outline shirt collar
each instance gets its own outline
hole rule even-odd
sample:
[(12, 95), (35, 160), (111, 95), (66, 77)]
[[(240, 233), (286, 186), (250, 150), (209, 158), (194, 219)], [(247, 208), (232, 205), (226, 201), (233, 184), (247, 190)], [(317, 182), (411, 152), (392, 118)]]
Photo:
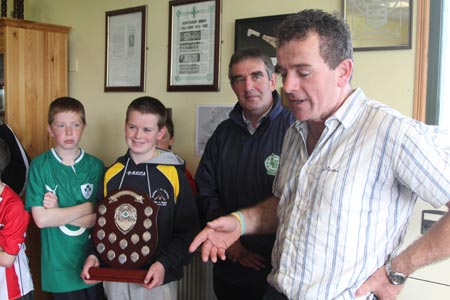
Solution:
[[(63, 161), (62, 159), (56, 151), (54, 147), (53, 149), (52, 147), (51, 152), (54, 157), (58, 162), (63, 163)], [(74, 164), (77, 164), (84, 156), (84, 150), (80, 148), (80, 152), (78, 157), (74, 160)]]
[(272, 104), (269, 108), (258, 120), (256, 128), (253, 128), (251, 121), (247, 119), (245, 115), (244, 110), (242, 110), (242, 117), (244, 122), (247, 126), (247, 128), (250, 134), (253, 135), (256, 131), (256, 130), (259, 126), (264, 118), (269, 114), (273, 106), (273, 102)]
[(357, 88), (351, 93), (335, 113), (329, 118), (324, 122), (327, 126), (333, 120), (337, 120), (346, 128), (350, 127), (355, 121), (357, 119), (363, 105), (363, 101), (366, 97), (364, 93), (361, 88)]
[[(366, 97), (364, 93), (361, 88), (357, 88), (351, 93), (335, 113), (325, 121), (326, 129), (334, 128), (337, 124), (341, 124), (346, 128), (350, 127), (355, 121), (357, 119), (362, 106), (363, 106), (363, 101)], [(300, 133), (304, 136), (306, 141), (308, 129), (307, 122), (301, 122), (297, 120), (295, 123), (295, 126)]]

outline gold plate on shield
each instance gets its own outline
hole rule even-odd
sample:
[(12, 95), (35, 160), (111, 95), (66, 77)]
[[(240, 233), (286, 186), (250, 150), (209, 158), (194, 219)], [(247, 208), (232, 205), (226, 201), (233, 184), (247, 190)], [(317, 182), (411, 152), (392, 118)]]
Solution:
[(106, 267), (90, 269), (91, 279), (103, 281), (142, 282), (147, 271), (139, 269), (148, 262), (152, 257), (156, 250), (158, 239), (157, 223), (158, 207), (155, 202), (145, 195), (129, 189), (123, 189), (110, 194), (104, 199), (98, 203), (96, 212), (97, 216), (92, 236), (94, 241), (95, 248), (102, 263)]

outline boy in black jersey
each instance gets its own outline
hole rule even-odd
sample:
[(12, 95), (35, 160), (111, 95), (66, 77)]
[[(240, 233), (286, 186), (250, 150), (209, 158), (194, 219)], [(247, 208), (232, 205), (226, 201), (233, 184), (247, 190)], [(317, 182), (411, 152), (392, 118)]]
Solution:
[[(164, 151), (156, 148), (157, 141), (163, 137), (166, 131), (166, 109), (160, 101), (154, 98), (145, 96), (133, 100), (127, 110), (125, 125), (125, 139), (129, 148), (126, 154), (118, 159), (106, 172), (103, 183), (104, 189), (99, 197), (104, 198), (109, 192), (124, 189), (131, 189), (147, 195), (159, 206), (158, 221), (158, 243), (156, 251), (145, 266), (148, 271), (144, 280), (141, 284), (112, 282), (104, 282), (105, 291), (109, 300), (124, 299), (176, 299), (177, 289), (176, 281), (182, 278), (183, 271), (182, 267), (189, 262), (190, 258), (188, 247), (199, 228), (197, 211), (190, 186), (184, 174), (184, 161), (171, 152)], [(83, 279), (88, 283), (94, 283), (90, 280), (89, 267), (99, 266), (100, 262), (96, 255), (89, 255), (82, 272)]]

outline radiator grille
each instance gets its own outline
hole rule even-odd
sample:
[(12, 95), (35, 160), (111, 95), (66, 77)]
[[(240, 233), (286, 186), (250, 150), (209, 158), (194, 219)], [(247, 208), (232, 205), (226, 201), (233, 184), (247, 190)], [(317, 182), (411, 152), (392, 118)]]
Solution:
[(184, 268), (184, 274), (183, 279), (178, 282), (178, 300), (216, 300), (213, 289), (212, 270), (212, 262), (205, 263), (201, 260), (200, 253), (196, 252), (192, 260), (191, 264)]

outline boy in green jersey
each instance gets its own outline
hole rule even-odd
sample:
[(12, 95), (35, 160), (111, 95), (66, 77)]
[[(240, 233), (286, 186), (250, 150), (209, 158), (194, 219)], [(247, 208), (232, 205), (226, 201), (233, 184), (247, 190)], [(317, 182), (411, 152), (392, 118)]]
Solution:
[(89, 230), (95, 223), (94, 202), (100, 180), (104, 171), (104, 165), (102, 161), (79, 148), (79, 143), (86, 124), (84, 108), (81, 102), (73, 98), (67, 97), (56, 98), (50, 105), (48, 117), (48, 131), (55, 143), (55, 147), (33, 159), (30, 166), (26, 195), (26, 209), (31, 210), (34, 221), (41, 230), (41, 278), (43, 290), (52, 293), (53, 299), (105, 299), (102, 285), (88, 285), (84, 283), (80, 276), (88, 243)]

